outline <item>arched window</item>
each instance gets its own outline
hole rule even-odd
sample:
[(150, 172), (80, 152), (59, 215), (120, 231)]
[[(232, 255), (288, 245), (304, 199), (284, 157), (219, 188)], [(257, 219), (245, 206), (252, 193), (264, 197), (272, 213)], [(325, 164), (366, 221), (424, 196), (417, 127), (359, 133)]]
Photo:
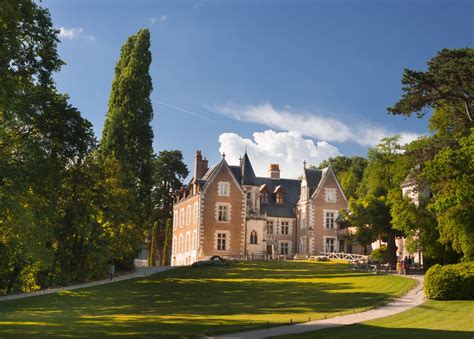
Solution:
[(250, 235), (250, 243), (253, 244), (257, 244), (257, 233), (256, 231), (252, 231)]

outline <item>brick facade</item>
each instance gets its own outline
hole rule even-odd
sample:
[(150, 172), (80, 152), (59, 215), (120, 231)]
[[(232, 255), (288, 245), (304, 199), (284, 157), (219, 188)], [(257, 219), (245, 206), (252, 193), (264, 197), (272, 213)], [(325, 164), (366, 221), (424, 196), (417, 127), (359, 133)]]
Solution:
[(347, 230), (339, 229), (340, 210), (347, 207), (347, 200), (335, 175), (331, 168), (320, 170), (303, 168), (303, 180), (281, 179), (278, 164), (271, 164), (268, 177), (256, 177), (247, 154), (241, 160), (239, 166), (230, 166), (224, 158), (216, 165), (209, 169), (206, 159), (197, 150), (194, 164), (194, 176), (190, 183), (175, 193), (173, 232), (172, 265), (188, 265), (195, 261), (218, 255), (231, 257), (236, 256), (247, 256), (257, 258), (280, 255), (291, 257), (296, 254), (303, 255), (315, 255), (327, 251), (341, 251), (350, 252), (351, 247), (347, 235)]

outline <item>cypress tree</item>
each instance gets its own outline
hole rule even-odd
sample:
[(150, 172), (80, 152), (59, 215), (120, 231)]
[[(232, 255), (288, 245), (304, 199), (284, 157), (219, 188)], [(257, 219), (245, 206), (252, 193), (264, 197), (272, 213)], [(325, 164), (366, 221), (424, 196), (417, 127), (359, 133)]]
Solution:
[(108, 201), (105, 213), (105, 218), (111, 228), (111, 250), (114, 254), (116, 263), (125, 267), (130, 265), (144, 239), (144, 231), (149, 229), (152, 160), (153, 152), (152, 146), (153, 132), (150, 124), (153, 117), (153, 110), (150, 97), (152, 90), (152, 81), (149, 70), (152, 59), (150, 49), (150, 31), (143, 28), (134, 35), (130, 36), (122, 47), (120, 57), (115, 67), (114, 78), (109, 99), (109, 105), (99, 149), (100, 157), (110, 184), (107, 188)]
[(149, 70), (152, 59), (150, 49), (150, 32), (146, 29), (142, 29), (135, 35), (130, 36), (122, 47), (120, 58), (115, 67), (115, 75), (109, 100), (109, 105), (100, 146), (100, 152), (103, 158), (113, 158), (120, 163), (122, 178), (122, 182), (125, 187), (133, 187), (141, 204), (145, 204), (148, 197), (151, 184), (151, 169), (153, 149), (152, 148), (153, 132), (150, 124), (153, 117), (153, 110), (150, 97), (152, 90), (152, 81)]

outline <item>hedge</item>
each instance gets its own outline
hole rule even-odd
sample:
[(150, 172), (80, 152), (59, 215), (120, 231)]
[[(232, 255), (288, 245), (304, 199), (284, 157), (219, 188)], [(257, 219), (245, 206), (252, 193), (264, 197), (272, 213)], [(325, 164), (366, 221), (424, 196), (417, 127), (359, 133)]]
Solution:
[(469, 263), (464, 263), (442, 266), (438, 264), (430, 268), (425, 275), (424, 286), (424, 290), (427, 297), (431, 299), (442, 300), (474, 300), (474, 262), (467, 262)]

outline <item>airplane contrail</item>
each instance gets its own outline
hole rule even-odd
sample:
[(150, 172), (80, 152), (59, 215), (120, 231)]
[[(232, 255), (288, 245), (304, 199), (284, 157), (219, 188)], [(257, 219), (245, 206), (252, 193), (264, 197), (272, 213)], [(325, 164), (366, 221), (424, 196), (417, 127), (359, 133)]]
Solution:
[(191, 115), (196, 117), (210, 121), (215, 121), (207, 117), (191, 111), (166, 103), (159, 100), (153, 100), (157, 103), (171, 108)]

